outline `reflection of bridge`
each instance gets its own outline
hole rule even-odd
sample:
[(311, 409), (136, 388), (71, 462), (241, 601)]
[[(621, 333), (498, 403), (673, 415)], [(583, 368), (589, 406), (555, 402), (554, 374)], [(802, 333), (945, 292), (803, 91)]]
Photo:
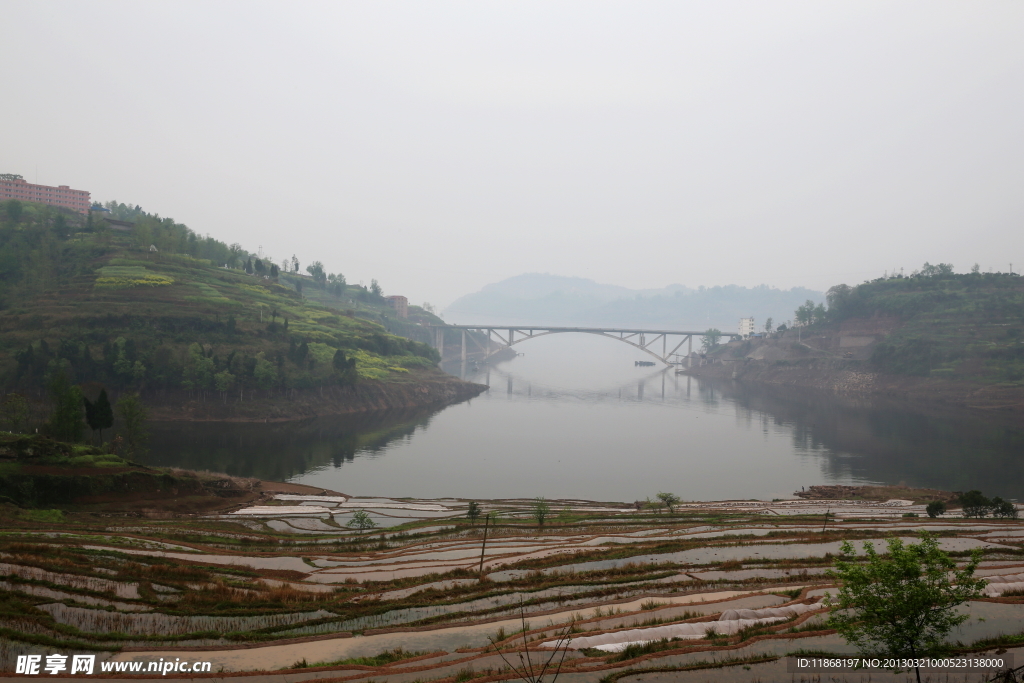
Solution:
[[(642, 329), (532, 326), (461, 325), (433, 326), (435, 345), (443, 357), (445, 330), (461, 330), (461, 354), (463, 364), (467, 358), (467, 338), (473, 339), (487, 358), (500, 350), (542, 336), (561, 333), (583, 333), (606, 337), (632, 346), (650, 355), (667, 365), (688, 363), (692, 355), (692, 341), (694, 336), (703, 336), (705, 331), (646, 330)], [(468, 331), (486, 332), (488, 341), (486, 347), (472, 335), (467, 335)], [(496, 349), (491, 349), (494, 336), (502, 344)], [(684, 344), (688, 344), (686, 354), (677, 353)], [(669, 350), (669, 337), (676, 344)], [(659, 353), (657, 348), (659, 340), (661, 348)]]

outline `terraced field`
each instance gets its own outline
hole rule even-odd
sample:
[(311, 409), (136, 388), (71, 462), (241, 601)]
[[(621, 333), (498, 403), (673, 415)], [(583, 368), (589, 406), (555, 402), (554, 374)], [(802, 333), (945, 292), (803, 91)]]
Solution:
[[(479, 501), (484, 517), (467, 519), (468, 501), (387, 499), (281, 494), (265, 504), (211, 517), (165, 521), (76, 516), (58, 530), (20, 519), (0, 534), (0, 670), (11, 672), (18, 654), (95, 653), (101, 661), (123, 662), (181, 658), (209, 660), (220, 677), (288, 682), (315, 679), (397, 682), (515, 680), (522, 661), (560, 663), (559, 681), (775, 680), (784, 675), (786, 654), (798, 652), (852, 653), (844, 641), (824, 626), (823, 595), (835, 586), (826, 573), (842, 540), (882, 543), (892, 535), (910, 539), (923, 527), (939, 535), (942, 548), (962, 559), (974, 549), (985, 555), (979, 573), (989, 581), (984, 596), (966, 606), (971, 618), (952, 637), (955, 650), (1024, 653), (1024, 547), (1024, 525), (1014, 520), (931, 519), (905, 516), (919, 512), (910, 502), (783, 501), (774, 503), (731, 502), (682, 505), (672, 514), (583, 501), (550, 501), (551, 515), (541, 527), (531, 516), (534, 500)], [(348, 524), (362, 510), (378, 525), (362, 532)], [(872, 671), (874, 681), (891, 679)]]

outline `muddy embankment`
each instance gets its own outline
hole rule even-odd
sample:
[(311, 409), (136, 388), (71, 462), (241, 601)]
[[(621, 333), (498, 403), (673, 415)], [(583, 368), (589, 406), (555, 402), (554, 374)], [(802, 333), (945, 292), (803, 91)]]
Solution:
[(871, 353), (892, 327), (886, 320), (873, 319), (864, 321), (849, 321), (839, 331), (808, 336), (792, 332), (762, 340), (733, 341), (712, 356), (711, 364), (692, 368), (687, 373), (699, 377), (734, 380), (738, 382), (811, 389), (836, 395), (888, 399), (955, 408), (1024, 415), (1024, 387), (984, 383), (977, 381), (895, 375), (878, 372), (870, 362)]
[(337, 415), (449, 405), (471, 398), (486, 390), (486, 386), (462, 381), (437, 370), (411, 376), (404, 382), (383, 382), (362, 380), (353, 386), (342, 387), (334, 386), (273, 391), (230, 392), (226, 394), (210, 391), (204, 393), (156, 392), (142, 396), (150, 409), (150, 419), (161, 421), (269, 422), (298, 420), (328, 415)]

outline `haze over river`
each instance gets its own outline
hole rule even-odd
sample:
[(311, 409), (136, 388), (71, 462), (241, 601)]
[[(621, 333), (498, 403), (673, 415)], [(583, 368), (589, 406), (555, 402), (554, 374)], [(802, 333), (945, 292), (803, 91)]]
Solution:
[(655, 367), (636, 367), (633, 362), (651, 357), (623, 344), (583, 334), (562, 334), (535, 339), (513, 347), (525, 355), (493, 366), (468, 371), (466, 379), (491, 386), (490, 390), (471, 400), (439, 410), (324, 418), (299, 423), (257, 424), (179, 423), (154, 425), (150, 463), (296, 482), (359, 495), (476, 498), (549, 497), (629, 502), (669, 490), (688, 500), (789, 498), (799, 487), (823, 483), (884, 483), (958, 490), (979, 489), (990, 495), (1024, 499), (1024, 429), (1010, 420), (959, 413), (920, 412), (907, 404), (846, 399), (777, 388), (704, 382)]

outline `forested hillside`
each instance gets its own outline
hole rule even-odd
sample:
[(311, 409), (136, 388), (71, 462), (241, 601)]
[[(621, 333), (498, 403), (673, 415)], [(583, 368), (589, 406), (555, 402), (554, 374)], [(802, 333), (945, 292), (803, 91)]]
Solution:
[(926, 265), (909, 277), (885, 277), (853, 287), (841, 285), (831, 288), (827, 295), (829, 307), (825, 325), (840, 326), (849, 320), (884, 316), (894, 319), (893, 328), (872, 351), (871, 365), (888, 373), (953, 378), (976, 378), (984, 381), (1020, 383), (1024, 378), (1024, 279), (1014, 273), (982, 273), (976, 266), (970, 273), (956, 274), (950, 264)]
[[(362, 381), (401, 382), (436, 373), (437, 351), (422, 343), (388, 333), (383, 325), (359, 317), (359, 313), (387, 321), (385, 302), (378, 293), (340, 283), (335, 296), (327, 297), (327, 280), (290, 274), (286, 285), (278, 266), (262, 260), (240, 247), (199, 235), (172, 220), (129, 209), (111, 212), (115, 219), (132, 221), (131, 227), (112, 225), (94, 212), (87, 218), (53, 207), (8, 200), (0, 205), (0, 386), (40, 396), (48, 379), (61, 372), (82, 386), (138, 391), (154, 397), (168, 392), (241, 399), (254, 394), (286, 396), (289, 390), (351, 385)], [(334, 300), (334, 309), (308, 300), (310, 290)]]

